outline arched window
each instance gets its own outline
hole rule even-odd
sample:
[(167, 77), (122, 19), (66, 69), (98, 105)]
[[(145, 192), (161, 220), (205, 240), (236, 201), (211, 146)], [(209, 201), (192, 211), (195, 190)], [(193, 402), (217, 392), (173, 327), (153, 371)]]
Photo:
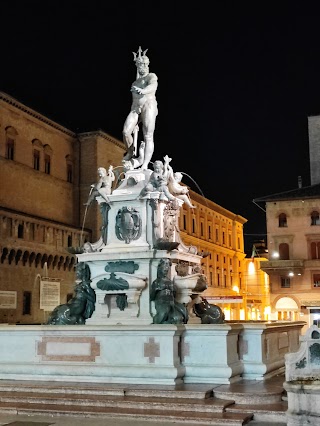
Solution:
[(51, 164), (52, 150), (51, 148), (47, 143), (44, 147), (44, 170), (46, 174), (50, 174), (51, 172)]
[(286, 243), (280, 243), (279, 246), (279, 259), (282, 260), (289, 260), (289, 245)]
[(41, 152), (43, 150), (43, 146), (41, 142), (37, 139), (35, 139), (32, 141), (33, 149), (33, 166), (34, 170), (40, 170)]
[(287, 217), (285, 213), (281, 213), (279, 216), (279, 227), (287, 227)]
[(73, 160), (71, 156), (69, 155), (68, 155), (64, 158), (66, 158), (67, 178), (67, 182), (72, 183), (74, 178), (73, 173)]
[(15, 158), (15, 143), (18, 132), (12, 127), (10, 126), (5, 129), (6, 133), (6, 150), (5, 154), (6, 158), (10, 160), (14, 160)]
[(320, 225), (320, 219), (319, 212), (317, 211), (313, 211), (311, 214), (311, 226), (316, 225)]

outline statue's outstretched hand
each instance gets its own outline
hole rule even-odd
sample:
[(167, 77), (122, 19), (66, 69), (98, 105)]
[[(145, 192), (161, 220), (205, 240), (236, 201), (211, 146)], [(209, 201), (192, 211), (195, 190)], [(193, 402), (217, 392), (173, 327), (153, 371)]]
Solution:
[(139, 94), (143, 94), (143, 89), (133, 85), (131, 88), (131, 91), (134, 92), (138, 93)]

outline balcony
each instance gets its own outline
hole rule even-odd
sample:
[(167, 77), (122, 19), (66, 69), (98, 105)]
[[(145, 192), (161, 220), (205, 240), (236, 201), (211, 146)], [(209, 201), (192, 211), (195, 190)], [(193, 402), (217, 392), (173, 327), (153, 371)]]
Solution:
[(292, 272), (295, 274), (302, 274), (304, 270), (305, 265), (304, 264), (305, 260), (282, 260), (276, 259), (278, 260), (261, 261), (260, 264), (260, 268), (265, 272), (270, 275), (271, 274), (286, 274), (290, 272)]

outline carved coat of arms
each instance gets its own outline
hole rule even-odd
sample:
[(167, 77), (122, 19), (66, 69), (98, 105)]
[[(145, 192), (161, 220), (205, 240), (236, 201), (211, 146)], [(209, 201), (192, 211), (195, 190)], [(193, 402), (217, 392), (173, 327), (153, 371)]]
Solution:
[(142, 223), (141, 218), (139, 213), (136, 209), (129, 207), (124, 207), (118, 211), (116, 218), (116, 230), (115, 228), (116, 235), (119, 240), (123, 240), (127, 245), (133, 240), (137, 239), (141, 236), (142, 228)]

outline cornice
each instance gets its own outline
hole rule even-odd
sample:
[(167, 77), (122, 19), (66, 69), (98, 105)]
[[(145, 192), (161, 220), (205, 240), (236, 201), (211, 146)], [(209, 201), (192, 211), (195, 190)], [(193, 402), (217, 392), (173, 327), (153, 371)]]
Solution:
[(70, 130), (51, 120), (34, 110), (30, 108), (18, 101), (14, 98), (3, 92), (0, 92), (0, 100), (1, 100), (10, 105), (11, 105), (27, 114), (28, 115), (33, 117), (39, 120), (69, 136), (75, 138), (76, 134)]
[(123, 142), (113, 137), (107, 133), (100, 129), (96, 131), (94, 131), (79, 133), (78, 136), (79, 140), (95, 137), (100, 137), (114, 144), (123, 149), (125, 149), (125, 146)]
[(229, 219), (237, 222), (243, 225), (247, 222), (247, 219), (241, 216), (230, 211), (201, 195), (194, 191), (189, 188), (189, 192), (191, 199), (201, 204), (209, 209), (214, 211), (219, 214), (223, 215)]
[(125, 146), (123, 142), (113, 137), (100, 129), (96, 131), (85, 132), (77, 134), (74, 132), (55, 122), (34, 110), (28, 107), (9, 95), (3, 92), (0, 92), (0, 99), (6, 103), (13, 106), (18, 109), (22, 111), (28, 115), (33, 117), (62, 132), (73, 138), (83, 139), (94, 136), (98, 136), (118, 146), (123, 149), (125, 149)]

